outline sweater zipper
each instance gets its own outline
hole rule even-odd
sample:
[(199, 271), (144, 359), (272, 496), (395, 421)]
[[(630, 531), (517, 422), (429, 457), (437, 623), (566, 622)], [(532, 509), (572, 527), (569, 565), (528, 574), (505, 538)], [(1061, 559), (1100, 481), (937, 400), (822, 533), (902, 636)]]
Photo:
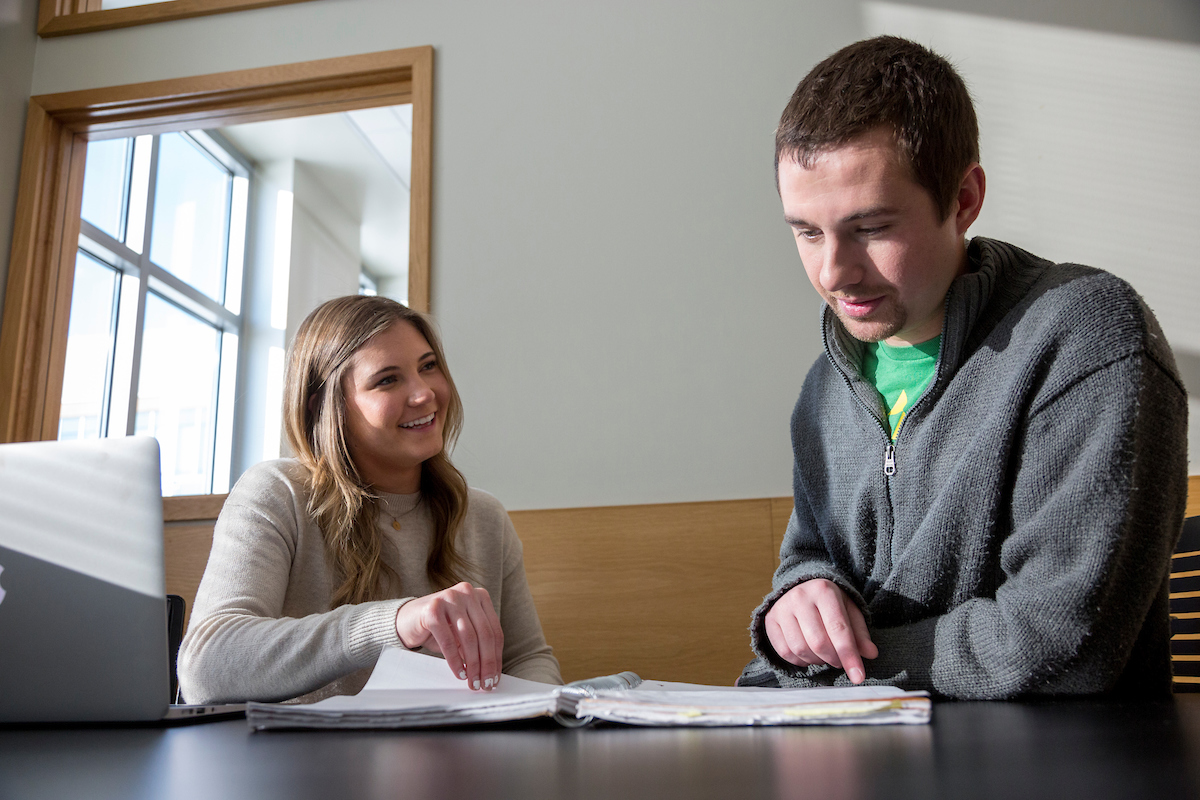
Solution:
[[(938, 384), (942, 373), (943, 361), (939, 350), (939, 356), (935, 364), (935, 373), (925, 392), (909, 410), (905, 417), (906, 421), (919, 408), (923, 405), (931, 392)], [(888, 447), (885, 456), (884, 474), (889, 475), (895, 474), (894, 454), (894, 441), (898, 443), (899, 435), (893, 441), (889, 435), (889, 441), (893, 442)], [(948, 290), (943, 307), (943, 322), (940, 341), (943, 346), (946, 341), (946, 334), (950, 301), (950, 294)], [(891, 472), (888, 471), (890, 465)]]
[(875, 420), (885, 440), (883, 474), (888, 477), (894, 476), (896, 470), (894, 454), (895, 449), (892, 443), (891, 433), (884, 423), (861, 398), (855, 390), (849, 377), (832, 356), (828, 343), (828, 334), (826, 326), (822, 323), (822, 333), (823, 345), (827, 358), (836, 371), (843, 379), (850, 393), (869, 416)]
[[(849, 391), (863, 409), (876, 421), (886, 441), (883, 462), (883, 475), (890, 478), (896, 474), (894, 441), (890, 430), (885, 424), (857, 394), (849, 377), (832, 356), (828, 341), (828, 330), (822, 319), (822, 342), (827, 358), (846, 384)], [(927, 390), (909, 411), (909, 415), (923, 404), (930, 390), (936, 386), (940, 378), (943, 364), (939, 354), (935, 369), (935, 374)], [(950, 301), (950, 296), (948, 291), (943, 304), (943, 324), (941, 334), (943, 344), (945, 339)]]

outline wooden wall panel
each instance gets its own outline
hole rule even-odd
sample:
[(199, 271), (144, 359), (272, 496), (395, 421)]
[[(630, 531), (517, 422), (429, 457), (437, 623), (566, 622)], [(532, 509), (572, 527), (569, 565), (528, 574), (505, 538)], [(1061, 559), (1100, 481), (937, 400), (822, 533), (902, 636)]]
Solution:
[(777, 567), (780, 561), (779, 556), (783, 537), (793, 509), (794, 498), (790, 497), (778, 497), (770, 499), (771, 509), (773, 543), (774, 563)]
[[(547, 638), (554, 647), (567, 681), (629, 669), (655, 679), (730, 685), (751, 656), (747, 627), (751, 611), (768, 591), (776, 560), (774, 498), (676, 504), (519, 511), (510, 514), (524, 544), (526, 571)], [(212, 543), (213, 526), (225, 496), (164, 498), (166, 579), (168, 592), (185, 598), (189, 617)]]
[(214, 494), (210, 495), (176, 496), (163, 498), (164, 522), (193, 521), (204, 520), (215, 521), (220, 512), (228, 494)]
[[(747, 629), (750, 614), (770, 588), (781, 539), (791, 511), (791, 497), (746, 500), (631, 506), (515, 511), (509, 513), (524, 544), (526, 572), (547, 639), (555, 649), (567, 681), (631, 669), (646, 678), (730, 685), (751, 656)], [(185, 597), (189, 612), (211, 548), (213, 524), (225, 496), (164, 498), (167, 591)], [(1189, 517), (1198, 514), (1200, 475), (1190, 478)]]
[(511, 512), (511, 516), (524, 544), (526, 571), (547, 639), (556, 650), (566, 681), (631, 669), (645, 678), (731, 685), (751, 656), (748, 631), (750, 613), (768, 591), (774, 564), (770, 500), (752, 500)]
[(184, 627), (186, 631), (194, 603), (195, 596), (211, 550), (215, 520), (208, 521), (168, 522), (164, 524), (164, 551), (166, 593), (182, 596), (186, 604)]
[(215, 521), (220, 512), (227, 495), (212, 495), (180, 496), (163, 498), (164, 520), (164, 550), (166, 593), (183, 596), (186, 604), (185, 631), (189, 622), (196, 592), (206, 566), (211, 547)]

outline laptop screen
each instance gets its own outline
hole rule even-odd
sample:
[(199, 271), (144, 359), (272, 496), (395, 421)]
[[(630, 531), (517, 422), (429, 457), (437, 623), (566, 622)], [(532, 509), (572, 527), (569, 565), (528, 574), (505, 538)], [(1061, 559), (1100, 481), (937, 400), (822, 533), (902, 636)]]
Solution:
[(164, 713), (169, 697), (169, 673), (163, 561), (163, 525), (157, 442), (149, 437), (129, 437), (76, 442), (43, 442), (0, 445), (0, 637), (0, 721), (68, 721), (157, 719)]

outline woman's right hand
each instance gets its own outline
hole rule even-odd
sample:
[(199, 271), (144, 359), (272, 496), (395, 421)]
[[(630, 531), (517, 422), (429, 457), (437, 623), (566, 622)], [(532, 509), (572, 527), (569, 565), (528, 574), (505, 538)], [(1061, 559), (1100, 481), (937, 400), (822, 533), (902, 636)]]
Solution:
[(442, 653), (453, 673), (473, 688), (489, 690), (498, 683), (502, 665), (503, 632), (487, 591), (464, 581), (453, 587), (409, 601), (398, 610), (395, 623), (397, 633), (402, 643), (410, 649), (423, 647)]

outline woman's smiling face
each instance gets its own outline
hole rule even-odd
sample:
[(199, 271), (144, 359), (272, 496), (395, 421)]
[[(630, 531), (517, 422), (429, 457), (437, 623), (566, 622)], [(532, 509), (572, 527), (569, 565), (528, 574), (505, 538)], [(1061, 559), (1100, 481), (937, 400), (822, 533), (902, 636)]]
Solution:
[(399, 320), (370, 339), (352, 356), (350, 365), (341, 381), (346, 404), (346, 440), (359, 475), (366, 483), (381, 491), (397, 493), (413, 493), (420, 489), (421, 464), (443, 449), (444, 413), (450, 398), (449, 386), (442, 368), (427, 340), (413, 325)]

